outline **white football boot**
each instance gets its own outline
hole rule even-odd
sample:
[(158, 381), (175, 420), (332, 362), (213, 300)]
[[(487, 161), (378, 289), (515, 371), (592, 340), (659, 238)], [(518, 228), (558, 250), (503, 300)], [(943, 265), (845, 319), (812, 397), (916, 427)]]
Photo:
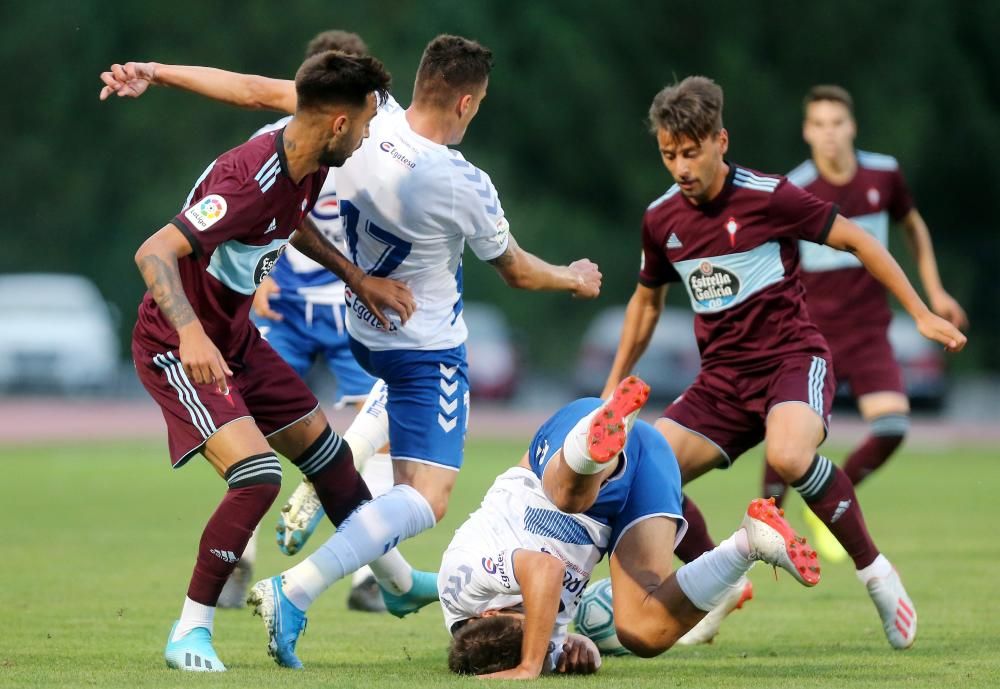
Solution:
[(774, 498), (765, 499), (759, 498), (752, 501), (742, 522), (742, 526), (746, 531), (752, 559), (770, 564), (776, 568), (780, 567), (790, 573), (797, 581), (805, 586), (814, 586), (820, 581), (820, 569), (816, 552), (809, 547), (804, 537), (798, 536), (783, 517), (783, 511), (776, 507)]
[(914, 604), (908, 595), (896, 570), (892, 568), (891, 572), (883, 577), (872, 577), (865, 584), (869, 594), (879, 613), (888, 642), (894, 649), (903, 650), (910, 648), (915, 640), (917, 629), (917, 615)]
[(744, 603), (752, 599), (753, 595), (753, 585), (745, 575), (726, 595), (720, 603), (705, 615), (702, 620), (676, 641), (675, 644), (687, 646), (711, 643), (719, 632), (722, 623), (728, 614), (737, 609), (741, 609)]

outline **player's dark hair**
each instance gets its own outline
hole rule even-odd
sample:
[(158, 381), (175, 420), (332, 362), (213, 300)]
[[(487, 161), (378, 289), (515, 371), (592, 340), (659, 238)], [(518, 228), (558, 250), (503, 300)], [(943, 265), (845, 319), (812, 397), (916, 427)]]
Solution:
[(803, 102), (804, 113), (808, 110), (808, 106), (812, 103), (820, 101), (832, 101), (844, 104), (853, 118), (854, 115), (854, 106), (853, 99), (849, 92), (841, 86), (829, 84), (820, 84), (812, 87), (807, 93)]
[(523, 623), (521, 619), (510, 615), (500, 615), (471, 619), (454, 634), (449, 651), (448, 664), (451, 671), (458, 674), (480, 675), (513, 668), (520, 664), (523, 638)]
[(654, 134), (660, 129), (664, 129), (675, 139), (686, 137), (697, 143), (711, 135), (717, 135), (722, 129), (723, 90), (712, 80), (703, 76), (689, 76), (680, 82), (664, 88), (654, 98), (649, 110), (650, 131)]
[(391, 77), (379, 60), (370, 56), (354, 56), (336, 51), (325, 51), (306, 59), (296, 73), (295, 84), (299, 109), (316, 109), (330, 105), (347, 105), (363, 107), (369, 94), (374, 92), (380, 105), (388, 96)]
[(330, 50), (336, 50), (351, 55), (364, 56), (369, 54), (368, 47), (362, 38), (356, 33), (340, 30), (328, 30), (318, 34), (308, 42), (305, 53), (305, 58)]
[(445, 107), (455, 98), (483, 85), (487, 80), (493, 65), (493, 52), (476, 41), (457, 36), (442, 34), (431, 41), (425, 49), (417, 73), (414, 88), (414, 102), (441, 107)]

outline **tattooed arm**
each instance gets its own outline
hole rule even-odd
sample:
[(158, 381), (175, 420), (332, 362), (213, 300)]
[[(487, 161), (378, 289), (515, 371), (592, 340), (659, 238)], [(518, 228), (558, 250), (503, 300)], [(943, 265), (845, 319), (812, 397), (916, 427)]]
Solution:
[(488, 261), (499, 273), (508, 285), (517, 289), (570, 291), (575, 297), (592, 298), (598, 296), (601, 284), (601, 274), (596, 265), (587, 259), (581, 259), (572, 263), (568, 266), (558, 266), (550, 264), (520, 247), (512, 235), (509, 235), (507, 250), (496, 258)]
[(358, 299), (375, 315), (385, 328), (389, 329), (389, 322), (382, 309), (391, 309), (397, 313), (404, 324), (409, 319), (416, 307), (415, 302), (408, 287), (402, 283), (392, 279), (370, 276), (344, 256), (316, 227), (314, 223), (307, 217), (292, 236), (290, 242), (294, 247), (307, 256), (325, 267), (343, 280)]
[(198, 384), (215, 383), (222, 394), (228, 394), (227, 376), (233, 375), (219, 351), (206, 334), (183, 290), (177, 260), (192, 253), (192, 249), (188, 240), (174, 224), (168, 224), (146, 240), (136, 253), (135, 260), (141, 274), (155, 302), (177, 331), (180, 339), (179, 355), (186, 374)]

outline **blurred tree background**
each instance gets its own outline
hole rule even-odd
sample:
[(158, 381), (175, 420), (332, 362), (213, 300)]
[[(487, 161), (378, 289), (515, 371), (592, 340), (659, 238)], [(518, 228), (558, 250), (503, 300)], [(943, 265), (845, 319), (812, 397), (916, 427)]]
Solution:
[[(955, 368), (1000, 370), (1000, 323), (995, 317), (1000, 281), (992, 272), (1000, 256), (994, 200), (1000, 199), (1000, 183), (990, 170), (1000, 157), (1000, 3), (993, 1), (777, 2), (561, 1), (383, 0), (379, 2), (174, 0), (170, 3), (78, 2), (5, 3), (0, 10), (4, 97), (0, 120), (9, 137), (0, 182), (3, 192), (5, 249), (0, 255), (0, 271), (62, 271), (88, 274), (123, 313), (122, 342), (127, 340), (143, 285), (131, 259), (140, 242), (174, 215), (204, 165), (274, 117), (267, 113), (238, 111), (183, 94), (159, 90), (138, 101), (98, 102), (99, 73), (114, 61), (144, 60), (205, 65), (291, 78), (311, 35), (331, 27), (358, 31), (394, 74), (394, 93), (406, 106), (422, 48), (438, 32), (459, 33), (492, 47), (497, 62), (487, 99), (461, 148), (466, 157), (491, 174), (519, 242), (551, 261), (566, 262), (585, 255), (599, 263), (605, 276), (605, 291), (596, 303), (571, 302), (563, 295), (530, 295), (506, 289), (491, 268), (466, 257), (466, 299), (497, 302), (525, 337), (522, 346), (531, 365), (563, 371), (573, 362), (584, 325), (603, 306), (624, 303), (634, 288), (639, 256), (639, 223), (645, 206), (670, 184), (644, 120), (654, 92), (689, 73), (709, 74), (724, 87), (732, 159), (767, 172), (786, 172), (808, 155), (800, 136), (802, 94), (814, 83), (837, 82), (851, 90), (857, 103), (860, 148), (896, 155), (933, 232), (945, 285), (968, 310), (973, 324), (968, 352), (955, 360)], [(892, 248), (905, 252), (897, 234)], [(678, 288), (670, 301), (684, 302)]]

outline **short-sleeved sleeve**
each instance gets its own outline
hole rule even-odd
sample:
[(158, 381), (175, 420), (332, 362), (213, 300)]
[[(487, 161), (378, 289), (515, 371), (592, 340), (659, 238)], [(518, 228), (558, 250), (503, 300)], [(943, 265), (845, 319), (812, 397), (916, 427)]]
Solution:
[(642, 249), (638, 282), (647, 287), (657, 287), (670, 282), (680, 282), (681, 278), (666, 256), (664, 245), (655, 238), (648, 223), (648, 213), (642, 224)]
[(891, 218), (896, 222), (900, 221), (913, 209), (914, 205), (911, 193), (900, 168), (897, 167), (891, 174), (891, 196), (889, 201), (888, 208)]
[(450, 547), (444, 554), (438, 576), (438, 590), (449, 630), (455, 622), (480, 615), (485, 610), (513, 605), (520, 601), (521, 589), (513, 574), (512, 558), (517, 550), (498, 548), (489, 544), (483, 539), (483, 544), (476, 546), (467, 542), (459, 547)]
[(251, 230), (254, 223), (260, 220), (255, 212), (263, 198), (260, 186), (252, 178), (248, 180), (233, 174), (215, 174), (214, 169), (207, 179), (197, 187), (190, 203), (172, 221), (187, 237), (197, 256), (211, 254), (217, 246), (228, 240), (243, 236)]
[(650, 426), (639, 423), (634, 427), (632, 433), (641, 437), (641, 451), (638, 458), (632, 458), (638, 465), (627, 497), (621, 511), (612, 522), (611, 547), (613, 551), (621, 537), (629, 528), (646, 518), (661, 516), (674, 518), (679, 522), (674, 546), (681, 540), (687, 528), (683, 516), (681, 488), (681, 479), (677, 462), (669, 445), (660, 433)]
[(783, 178), (772, 193), (768, 209), (768, 220), (774, 237), (805, 240), (820, 244), (824, 244), (838, 212), (838, 208), (836, 204), (822, 200), (809, 192), (805, 191)]
[(452, 162), (456, 165), (454, 181), (453, 215), (471, 249), (480, 260), (487, 261), (495, 259), (506, 251), (509, 243), (509, 225), (500, 202), (497, 191), (488, 175), (463, 159), (455, 158)]

